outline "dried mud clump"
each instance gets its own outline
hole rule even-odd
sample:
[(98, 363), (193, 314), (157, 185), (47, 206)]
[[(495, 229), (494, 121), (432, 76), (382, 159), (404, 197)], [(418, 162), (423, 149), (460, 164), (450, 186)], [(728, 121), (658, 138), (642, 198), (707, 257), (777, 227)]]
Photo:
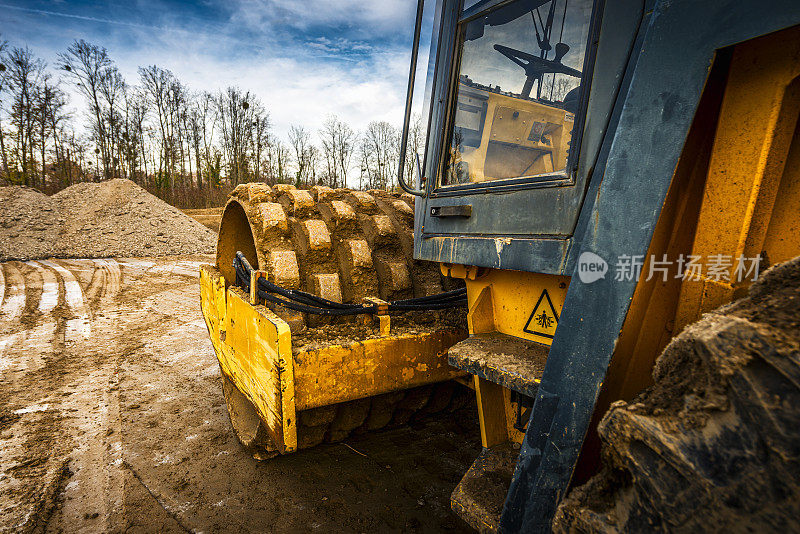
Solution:
[(633, 532), (648, 531), (695, 532), (800, 531), (800, 257), (768, 270), (750, 289), (748, 297), (717, 309), (683, 331), (665, 349), (654, 367), (655, 384), (629, 403), (617, 402), (607, 412), (598, 428), (602, 443), (603, 469), (586, 484), (572, 491), (559, 508), (552, 526), (556, 532)]

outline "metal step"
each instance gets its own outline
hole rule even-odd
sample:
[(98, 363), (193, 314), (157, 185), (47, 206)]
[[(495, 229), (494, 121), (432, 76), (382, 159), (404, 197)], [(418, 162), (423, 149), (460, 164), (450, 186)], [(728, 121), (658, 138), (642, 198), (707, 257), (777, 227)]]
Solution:
[(451, 495), (451, 509), (473, 528), (482, 533), (497, 532), (500, 518), (506, 496), (511, 482), (519, 452), (511, 443), (507, 442), (490, 448), (485, 448), (469, 469)]
[(527, 396), (534, 398), (544, 370), (549, 348), (545, 345), (500, 333), (475, 334), (449, 348), (448, 357), (450, 365)]

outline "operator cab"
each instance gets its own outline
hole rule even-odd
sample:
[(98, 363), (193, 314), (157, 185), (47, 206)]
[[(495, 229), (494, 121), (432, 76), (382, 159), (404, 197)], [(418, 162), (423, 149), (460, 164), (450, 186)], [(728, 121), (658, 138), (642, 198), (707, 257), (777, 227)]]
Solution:
[[(594, 59), (595, 8), (593, 0), (521, 0), (510, 2), (483, 0), (462, 5), (450, 0), (441, 0), (438, 12), (440, 33), (432, 49), (430, 61), (435, 75), (429, 78), (426, 94), (431, 117), (424, 164), (425, 188), (424, 208), (418, 213), (418, 257), (435, 261), (533, 270), (510, 250), (508, 259), (497, 254), (495, 245), (484, 238), (498, 236), (528, 240), (539, 236), (562, 241), (548, 244), (554, 256), (546, 272), (556, 273), (563, 266), (564, 240), (573, 233), (586, 184), (586, 176), (579, 174), (581, 139)], [(473, 238), (482, 252), (464, 257), (451, 256), (451, 238), (442, 247), (437, 237)]]
[(557, 1), (529, 1), (512, 4), (481, 14), (486, 2), (477, 3), (465, 12), (465, 20), (458, 33), (459, 53), (453, 110), (439, 184), (440, 188), (503, 181), (503, 186), (567, 179), (570, 144), (578, 104), (591, 10), (591, 1), (576, 2), (576, 7), (556, 13)]

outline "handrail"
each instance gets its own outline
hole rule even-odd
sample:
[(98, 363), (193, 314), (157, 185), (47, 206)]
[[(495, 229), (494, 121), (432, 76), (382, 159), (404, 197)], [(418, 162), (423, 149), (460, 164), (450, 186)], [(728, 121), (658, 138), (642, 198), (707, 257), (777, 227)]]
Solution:
[[(419, 44), (423, 14), (424, 0), (418, 0), (417, 5), (416, 20), (407, 92), (399, 159), (398, 174), (397, 179), (400, 186), (405, 192), (417, 196), (424, 196), (426, 192), (422, 189), (414, 189), (405, 182), (404, 175), (405, 160), (406, 156), (415, 78), (419, 48)], [(416, 166), (420, 180), (422, 176), (419, 161), (419, 155), (416, 153)]]

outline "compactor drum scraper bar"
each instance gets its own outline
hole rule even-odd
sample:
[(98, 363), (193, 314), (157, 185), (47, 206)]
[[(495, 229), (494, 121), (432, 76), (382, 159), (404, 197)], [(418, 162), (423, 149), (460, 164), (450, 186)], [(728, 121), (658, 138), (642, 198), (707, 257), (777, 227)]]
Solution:
[[(405, 195), (340, 190), (318, 187), (303, 191), (287, 185), (246, 184), (234, 189), (222, 215), (216, 265), (201, 267), (202, 310), (221, 367), (226, 401), (234, 429), (242, 444), (260, 449), (260, 454), (284, 454), (325, 441), (341, 440), (357, 428), (375, 429), (407, 421), (416, 411), (435, 412), (466, 399), (463, 388), (451, 381), (464, 373), (447, 365), (446, 349), (466, 336), (463, 310), (437, 309), (389, 315), (395, 309), (443, 308), (436, 295), (459, 286), (442, 278), (435, 264), (412, 260), (413, 199)], [(363, 304), (373, 313), (356, 315), (313, 313), (323, 302), (345, 308)], [(299, 294), (304, 305), (293, 304), (285, 295)], [(238, 284), (235, 263), (239, 266)], [(390, 306), (391, 300), (403, 302)]]
[[(558, 505), (571, 488), (598, 471), (597, 422), (614, 400), (630, 401), (651, 382), (654, 361), (673, 337), (703, 314), (746, 294), (757, 271), (800, 255), (800, 135), (800, 3), (795, 0), (469, 0), (437, 0), (426, 96), (430, 123), (418, 190), (400, 181), (405, 191), (418, 196), (413, 257), (441, 263), (443, 274), (466, 281), (469, 337), (449, 349), (449, 363), (473, 375), (484, 450), (452, 494), (452, 508), (480, 531), (549, 532)], [(796, 525), (800, 494), (797, 484), (754, 485), (759, 461), (799, 471), (800, 433), (749, 435), (737, 445), (741, 458), (719, 453), (727, 442), (710, 438), (720, 427), (690, 434), (698, 440), (682, 439), (683, 422), (667, 409), (660, 420), (616, 415), (603, 437), (620, 438), (621, 448), (606, 442), (606, 455), (630, 490), (618, 493), (617, 517), (603, 514), (604, 495), (582, 493), (588, 512), (571, 508), (560, 515), (559, 529), (636, 530), (645, 524), (668, 531), (690, 525), (685, 509), (699, 507), (733, 529), (762, 525), (774, 530)], [(727, 412), (726, 433), (736, 436), (740, 429), (791, 429), (798, 413), (777, 401), (784, 393), (797, 399), (799, 359), (795, 336), (752, 327), (728, 346), (719, 331), (690, 332), (665, 355), (683, 363), (673, 373), (689, 375), (711, 369), (707, 384), (726, 384), (723, 346), (748, 347), (749, 357), (781, 369), (787, 386), (776, 379), (758, 383), (770, 387), (739, 399), (761, 397), (764, 408)], [(685, 391), (684, 408), (725, 405), (701, 385)], [(797, 290), (776, 300), (774, 311), (784, 314)], [(740, 412), (763, 418), (763, 424), (736, 424)], [(775, 274), (765, 288), (796, 275)], [(705, 456), (721, 463), (703, 465), (703, 447), (715, 448)], [(739, 462), (747, 466), (747, 476), (737, 477)], [(796, 314), (783, 325), (799, 324)], [(765, 308), (749, 303), (736, 309)]]

